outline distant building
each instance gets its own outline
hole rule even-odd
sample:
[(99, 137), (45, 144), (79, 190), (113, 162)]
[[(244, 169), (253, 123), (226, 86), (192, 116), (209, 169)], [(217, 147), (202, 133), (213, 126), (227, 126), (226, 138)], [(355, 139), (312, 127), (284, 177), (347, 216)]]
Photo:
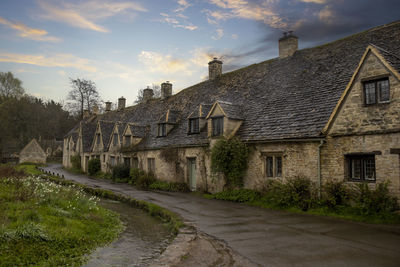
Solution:
[(38, 163), (46, 163), (46, 159), (47, 155), (46, 154), (34, 137), (23, 149), (22, 149), (19, 155), (19, 163), (27, 162)]
[[(71, 156), (80, 155), (83, 168), (86, 172), (89, 158), (100, 158), (103, 172), (118, 164), (124, 164), (154, 172), (159, 179), (187, 183), (195, 190), (221, 191), (225, 183), (221, 177), (211, 172), (209, 150), (218, 138), (236, 136), (252, 148), (249, 158), (249, 167), (244, 177), (244, 187), (258, 190), (270, 179), (284, 180), (298, 176), (308, 177), (319, 184), (334, 179), (354, 183), (368, 183), (372, 188), (377, 182), (390, 181), (390, 191), (400, 197), (400, 21), (381, 26), (317, 47), (298, 50), (298, 38), (291, 33), (285, 35), (279, 41), (279, 57), (227, 73), (222, 73), (222, 61), (215, 59), (209, 63), (209, 79), (172, 95), (172, 84), (166, 82), (161, 85), (161, 99), (154, 99), (152, 89), (145, 89), (142, 103), (125, 108), (125, 99), (120, 99), (117, 110), (106, 109), (104, 114), (87, 116), (67, 134), (64, 140), (63, 165), (67, 167), (71, 166)], [(163, 156), (167, 150), (174, 155), (174, 161), (168, 160)]]

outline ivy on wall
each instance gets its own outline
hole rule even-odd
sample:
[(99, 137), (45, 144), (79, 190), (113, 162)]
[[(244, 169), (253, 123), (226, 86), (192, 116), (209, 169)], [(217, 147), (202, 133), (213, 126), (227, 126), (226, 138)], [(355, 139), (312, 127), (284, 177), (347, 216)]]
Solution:
[(227, 139), (223, 138), (218, 140), (214, 146), (211, 150), (211, 168), (213, 172), (220, 172), (224, 174), (226, 181), (226, 185), (229, 187), (243, 187), (243, 175), (247, 167), (247, 163), (249, 151), (248, 147), (241, 141), (237, 138), (233, 137), (235, 138)]

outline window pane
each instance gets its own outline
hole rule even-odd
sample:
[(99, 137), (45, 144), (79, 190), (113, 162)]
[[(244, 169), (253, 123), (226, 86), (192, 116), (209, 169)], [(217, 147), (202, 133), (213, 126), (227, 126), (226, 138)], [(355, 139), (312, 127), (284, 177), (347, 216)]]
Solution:
[(282, 158), (281, 156), (277, 156), (276, 158), (275, 156), (275, 163), (276, 161), (275, 168), (275, 176), (278, 177), (282, 177)]
[(375, 93), (376, 95), (375, 88), (375, 82), (370, 82), (372, 83), (365, 83), (365, 103), (368, 104), (375, 104), (376, 102), (376, 98)]
[(189, 132), (192, 133), (198, 133), (199, 131), (199, 119), (190, 119), (189, 122)]
[(272, 156), (268, 156), (267, 158), (266, 156), (266, 173), (267, 177), (273, 177), (273, 158)]
[(130, 146), (131, 142), (131, 136), (125, 136), (125, 144), (126, 146)]
[(218, 117), (220, 118), (213, 118), (212, 121), (212, 128), (213, 136), (218, 136), (223, 134), (223, 117)]
[(113, 140), (113, 144), (115, 147), (118, 143), (118, 134), (114, 134)]
[(100, 143), (100, 134), (97, 134), (96, 141), (97, 145), (101, 144)]
[(374, 158), (363, 159), (364, 171), (364, 178), (367, 180), (375, 180), (375, 162)]
[(150, 172), (154, 173), (155, 169), (155, 159), (153, 158), (148, 158), (148, 172)]
[(132, 167), (138, 169), (138, 158), (136, 157), (135, 156), (132, 160)]
[(390, 99), (389, 85), (389, 81), (387, 80), (377, 81), (379, 92), (379, 101), (382, 102), (389, 101)]
[(359, 159), (352, 159), (351, 162), (351, 178), (354, 179), (361, 179), (361, 160)]
[(111, 156), (110, 158), (110, 162), (111, 166), (114, 166), (115, 164), (115, 157)]

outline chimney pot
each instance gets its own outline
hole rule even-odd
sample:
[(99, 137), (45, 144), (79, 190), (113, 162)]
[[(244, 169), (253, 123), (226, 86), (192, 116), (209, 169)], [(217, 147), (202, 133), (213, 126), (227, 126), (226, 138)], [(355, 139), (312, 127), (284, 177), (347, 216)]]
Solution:
[(161, 84), (161, 98), (164, 99), (170, 97), (172, 94), (172, 85), (169, 81), (165, 81), (167, 82)]
[(126, 100), (123, 96), (119, 98), (118, 101), (118, 109), (121, 110), (125, 108)]
[(83, 117), (84, 119), (89, 117), (90, 115), (90, 113), (88, 109), (85, 109), (83, 112)]
[(291, 56), (298, 50), (298, 37), (294, 35), (293, 36), (293, 31), (289, 31), (288, 33), (286, 32), (282, 33), (285, 35), (283, 37), (279, 39), (279, 57), (282, 58), (286, 57)]
[(223, 62), (214, 57), (214, 59), (208, 63), (209, 67), (209, 79), (212, 80), (222, 75), (222, 66)]

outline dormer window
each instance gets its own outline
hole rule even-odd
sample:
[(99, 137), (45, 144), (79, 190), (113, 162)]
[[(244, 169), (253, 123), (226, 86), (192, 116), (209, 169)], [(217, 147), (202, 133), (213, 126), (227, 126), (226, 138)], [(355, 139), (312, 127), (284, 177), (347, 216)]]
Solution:
[(390, 101), (390, 94), (389, 81), (387, 77), (383, 79), (376, 80), (364, 82), (364, 101), (365, 105), (371, 105), (379, 103), (386, 103)]
[(194, 134), (199, 133), (199, 118), (191, 118), (193, 119), (189, 119), (189, 134)]
[(119, 134), (115, 133), (113, 135), (113, 146), (117, 146), (118, 144), (118, 135)]
[(165, 137), (167, 133), (166, 130), (166, 123), (161, 123), (159, 124), (158, 125), (158, 137)]
[(126, 146), (130, 146), (131, 144), (131, 136), (130, 135), (126, 135), (125, 138), (125, 144)]
[(96, 144), (99, 145), (100, 143), (100, 133), (97, 133), (96, 136)]
[(212, 136), (219, 136), (223, 134), (223, 117), (216, 117), (212, 118)]

